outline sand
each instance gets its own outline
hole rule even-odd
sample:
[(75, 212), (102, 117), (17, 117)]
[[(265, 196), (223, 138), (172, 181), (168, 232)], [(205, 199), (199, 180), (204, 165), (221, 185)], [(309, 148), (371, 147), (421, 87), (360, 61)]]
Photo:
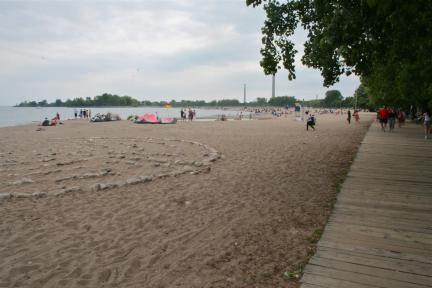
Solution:
[(83, 120), (69, 121), (62, 125), (38, 131), (34, 125), (0, 128), (0, 287), (298, 287), (297, 273), (313, 253), (316, 241), (328, 218), (339, 185), (345, 176), (373, 115), (362, 114), (362, 123), (347, 124), (344, 116), (328, 115), (318, 116), (317, 131), (305, 131), (304, 123), (294, 121), (292, 117), (267, 120), (179, 123), (175, 125), (137, 125), (125, 121), (106, 123), (89, 123)]

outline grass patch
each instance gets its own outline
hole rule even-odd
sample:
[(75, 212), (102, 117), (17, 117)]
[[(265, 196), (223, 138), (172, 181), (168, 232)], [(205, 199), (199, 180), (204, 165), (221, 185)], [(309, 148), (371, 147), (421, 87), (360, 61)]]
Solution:
[(305, 263), (300, 263), (296, 265), (295, 265), (292, 271), (285, 271), (283, 274), (283, 278), (288, 281), (297, 280), (299, 280), (301, 277), (302, 276), (305, 265)]
[(320, 239), (322, 235), (323, 231), (323, 229), (316, 229), (310, 237), (308, 237), (308, 241), (312, 244), (316, 244)]

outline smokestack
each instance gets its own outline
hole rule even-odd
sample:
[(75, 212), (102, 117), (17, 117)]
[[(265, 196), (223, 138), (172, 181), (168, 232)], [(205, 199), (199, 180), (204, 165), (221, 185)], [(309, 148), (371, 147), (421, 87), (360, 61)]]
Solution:
[(275, 74), (273, 74), (272, 77), (272, 98), (276, 97), (275, 96)]

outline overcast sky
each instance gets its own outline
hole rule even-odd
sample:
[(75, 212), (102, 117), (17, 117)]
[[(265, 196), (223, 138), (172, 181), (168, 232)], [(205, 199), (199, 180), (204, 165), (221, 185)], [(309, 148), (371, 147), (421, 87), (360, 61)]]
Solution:
[[(13, 105), (25, 100), (41, 100), (46, 99), (50, 102), (58, 98), (63, 100), (76, 97), (91, 97), (105, 93), (131, 96), (141, 100), (160, 101), (190, 99), (201, 99), (205, 100), (243, 98), (243, 84), (247, 83), (247, 100), (271, 96), (271, 77), (265, 76), (260, 66), (261, 28), (265, 17), (261, 7), (256, 8), (246, 7), (245, 0), (199, 0), (83, 1), (8, 1), (0, 0), (0, 105)], [(302, 66), (297, 56), (296, 81), (288, 81), (286, 71), (281, 71), (276, 78), (276, 96), (288, 95), (306, 99), (322, 98), (327, 88), (322, 86), (322, 79), (319, 72)], [(351, 96), (359, 84), (358, 77), (343, 77), (332, 89), (339, 89), (345, 97)], [(301, 51), (305, 36), (301, 30), (295, 37), (296, 48)]]

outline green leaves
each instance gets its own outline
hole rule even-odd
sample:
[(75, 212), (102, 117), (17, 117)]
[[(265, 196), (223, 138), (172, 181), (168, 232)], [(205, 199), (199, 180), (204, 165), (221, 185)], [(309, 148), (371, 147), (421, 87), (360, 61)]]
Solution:
[(432, 103), (432, 58), (429, 53), (432, 49), (432, 1), (423, 0), (415, 1), (341, 0), (287, 0), (282, 3), (276, 1), (246, 0), (247, 5), (257, 6), (263, 3), (267, 18), (262, 29), (263, 41), (261, 65), (266, 75), (275, 74), (282, 66), (288, 71), (289, 79), (295, 79), (294, 57), (297, 52), (294, 47), (291, 38), (297, 26), (301, 25), (308, 33), (308, 39), (304, 45), (303, 64), (320, 70), (323, 77), (323, 84), (328, 87), (336, 83), (342, 74), (349, 75), (353, 73), (360, 76), (370, 90), (374, 102), (390, 105), (402, 105), (415, 104), (424, 107)]

